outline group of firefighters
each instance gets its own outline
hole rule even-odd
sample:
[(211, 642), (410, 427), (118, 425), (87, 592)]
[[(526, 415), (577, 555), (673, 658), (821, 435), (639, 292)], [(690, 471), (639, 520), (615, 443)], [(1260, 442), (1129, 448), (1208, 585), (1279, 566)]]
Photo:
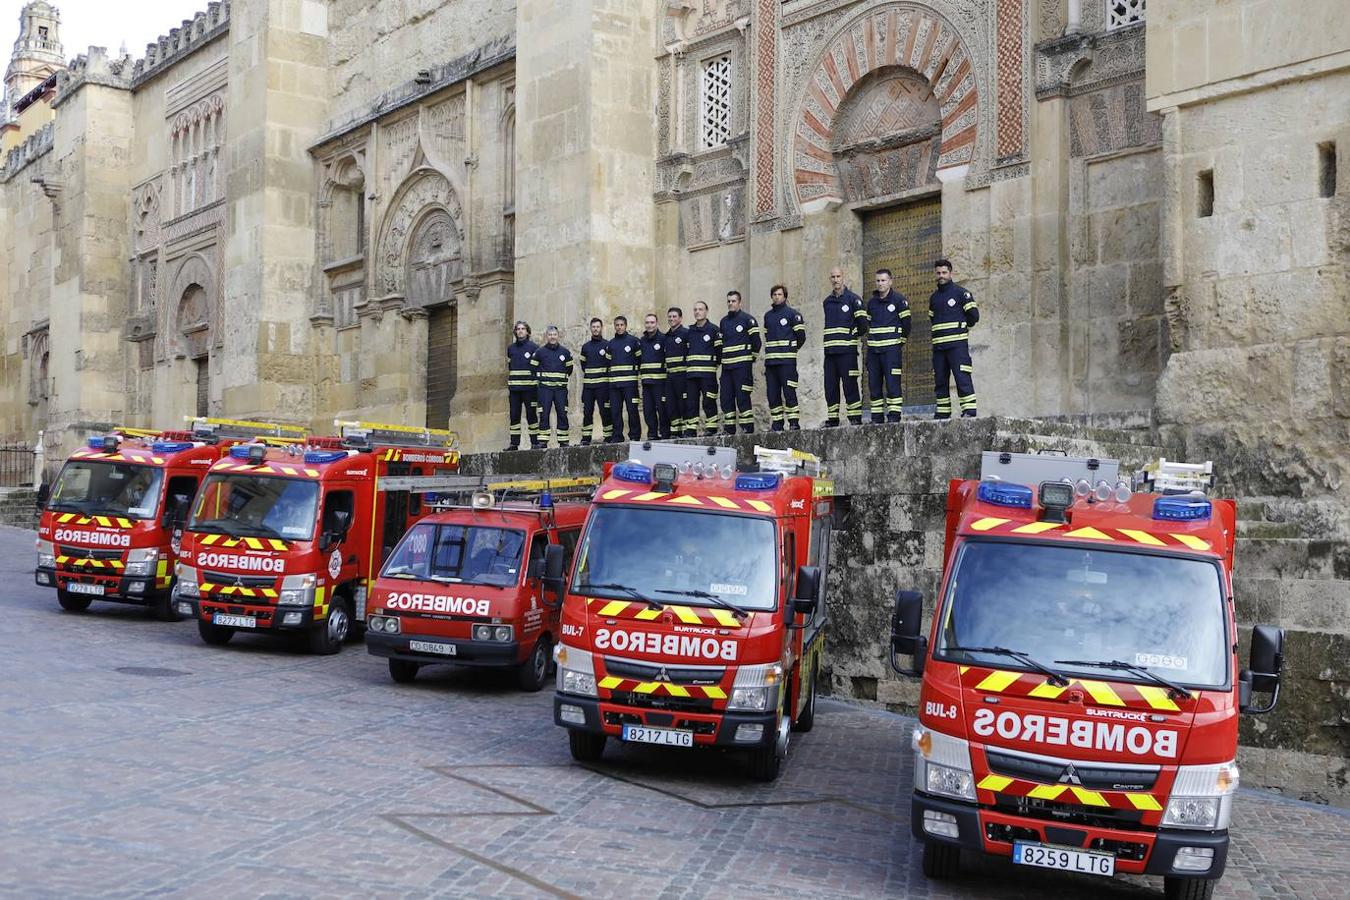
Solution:
[[(605, 443), (615, 443), (627, 439), (642, 440), (639, 405), (649, 439), (671, 439), (718, 434), (753, 433), (754, 364), (761, 352), (772, 431), (800, 430), (797, 359), (809, 332), (802, 314), (788, 304), (788, 288), (777, 284), (770, 290), (771, 306), (760, 322), (742, 308), (742, 295), (736, 289), (727, 293), (727, 315), (715, 326), (704, 301), (693, 304), (694, 323), (683, 325), (683, 309), (674, 305), (666, 311), (668, 329), (662, 332), (656, 313), (645, 315), (641, 334), (631, 334), (626, 316), (614, 317), (612, 338), (604, 337), (605, 322), (598, 317), (590, 319), (590, 338), (576, 354), (561, 344), (558, 326), (549, 325), (542, 345), (532, 342), (529, 323), (516, 321), (513, 342), (507, 347), (510, 436), (509, 450), (517, 450), (527, 429), (533, 449), (546, 448), (556, 416), (558, 446), (569, 446), (568, 393), (572, 374), (581, 365), (582, 445), (591, 444), (597, 410)], [(907, 298), (895, 289), (888, 268), (875, 271), (875, 290), (866, 302), (846, 286), (841, 267), (830, 270), (831, 293), (823, 300), (824, 391), (827, 405), (826, 428), (848, 423), (862, 424), (859, 348), (865, 338), (870, 422), (899, 422), (902, 411), (902, 349), (911, 331), (911, 311)], [(951, 418), (950, 384), (954, 379), (962, 417), (977, 415), (968, 332), (979, 320), (979, 309), (970, 291), (952, 280), (952, 263), (941, 258), (933, 264), (937, 285), (929, 300), (937, 419)]]

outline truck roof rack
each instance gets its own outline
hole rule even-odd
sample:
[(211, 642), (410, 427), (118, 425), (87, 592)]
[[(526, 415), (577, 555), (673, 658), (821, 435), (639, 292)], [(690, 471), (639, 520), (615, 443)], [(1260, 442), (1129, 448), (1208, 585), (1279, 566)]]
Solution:
[(738, 467), (735, 448), (717, 446), (655, 441), (635, 442), (629, 444), (628, 459), (649, 467), (664, 463), (676, 466), (677, 471), (683, 473), (695, 471), (694, 466), (703, 466), (699, 471), (715, 471), (730, 467), (733, 471)]
[(190, 431), (196, 438), (205, 440), (270, 438), (283, 443), (304, 441), (308, 435), (306, 427), (276, 423), (189, 416), (184, 417)]
[(334, 426), (340, 436), (351, 446), (362, 446), (383, 445), (405, 447), (446, 448), (456, 448), (458, 444), (456, 433), (448, 430), (384, 423), (377, 423), (335, 419)]
[[(380, 488), (387, 491), (405, 491), (424, 494), (454, 495), (491, 494), (495, 503), (510, 501), (538, 502), (547, 492), (553, 500), (589, 499), (601, 479), (593, 476), (560, 477), (547, 475), (526, 474), (505, 476), (424, 475), (392, 476), (379, 479)], [(471, 505), (453, 502), (446, 505)]]
[(1015, 453), (1004, 451), (986, 451), (982, 453), (980, 480), (996, 480), (1032, 486), (1049, 481), (1087, 482), (1090, 487), (1104, 481), (1114, 487), (1119, 480), (1119, 461), (1114, 459), (1087, 457), (1072, 457), (1062, 453)]
[(1213, 488), (1215, 481), (1212, 460), (1201, 463), (1186, 463), (1160, 458), (1147, 464), (1135, 474), (1135, 489), (1163, 494), (1204, 493)]
[(755, 445), (754, 454), (759, 470), (767, 472), (776, 472), (786, 475), (805, 475), (820, 476), (825, 474), (825, 468), (821, 459), (814, 454), (789, 448), (782, 450)]

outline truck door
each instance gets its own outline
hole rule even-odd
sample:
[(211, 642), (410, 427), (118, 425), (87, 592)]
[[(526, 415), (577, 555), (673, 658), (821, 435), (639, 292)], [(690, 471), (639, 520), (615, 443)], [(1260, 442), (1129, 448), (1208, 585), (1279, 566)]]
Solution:
[(806, 565), (820, 567), (822, 573), (820, 597), (814, 614), (807, 626), (804, 635), (804, 646), (808, 646), (819, 636), (827, 621), (827, 603), (829, 588), (828, 568), (830, 541), (830, 517), (812, 517), (810, 521), (810, 535), (808, 540)]
[[(381, 551), (376, 571), (380, 568), (407, 529), (410, 506), (410, 494), (405, 491), (381, 491), (378, 496), (382, 504), (383, 522), (381, 537)], [(388, 466), (387, 476), (403, 476), (411, 474), (411, 465), (403, 462), (390, 462)]]

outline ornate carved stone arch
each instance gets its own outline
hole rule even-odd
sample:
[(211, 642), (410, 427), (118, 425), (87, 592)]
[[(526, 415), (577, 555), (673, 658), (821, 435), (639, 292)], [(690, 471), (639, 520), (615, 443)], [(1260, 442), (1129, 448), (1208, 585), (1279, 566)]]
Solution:
[(444, 224), (441, 228), (441, 241), (454, 243), (454, 255), (461, 258), (465, 233), (463, 211), (457, 193), (445, 177), (433, 169), (422, 169), (412, 173), (396, 193), (382, 228), (377, 261), (377, 289), (385, 295), (407, 297), (410, 253), (415, 233), (421, 238), (421, 230), (429, 221), (428, 216), (434, 209), (444, 212)]
[(978, 127), (981, 92), (973, 65), (968, 40), (948, 20), (930, 8), (909, 2), (899, 2), (873, 8), (845, 22), (829, 41), (811, 69), (791, 118), (794, 157), (792, 165), (795, 194), (799, 203), (828, 198), (843, 199), (835, 158), (835, 127), (837, 115), (855, 87), (870, 74), (888, 68), (910, 70), (928, 84), (941, 111), (938, 171), (972, 163), (979, 153), (981, 138)]
[[(365, 234), (356, 233), (365, 231), (366, 193), (367, 178), (364, 155), (355, 151), (348, 151), (325, 163), (319, 197), (320, 234), (320, 258), (324, 264), (355, 255), (364, 248)], [(353, 233), (338, 235), (339, 229), (350, 229)]]
[(216, 323), (219, 292), (217, 277), (208, 260), (200, 254), (194, 253), (184, 258), (177, 268), (168, 294), (171, 319), (167, 325), (166, 350), (170, 356), (184, 355), (196, 358), (207, 354)]
[(28, 403), (36, 405), (47, 398), (48, 392), (47, 380), (49, 376), (49, 329), (45, 326), (30, 334), (28, 347), (29, 383)]

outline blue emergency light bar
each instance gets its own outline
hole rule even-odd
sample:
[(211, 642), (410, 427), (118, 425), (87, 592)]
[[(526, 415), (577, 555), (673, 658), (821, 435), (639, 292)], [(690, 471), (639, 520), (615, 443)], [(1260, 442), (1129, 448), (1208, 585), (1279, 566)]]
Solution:
[(173, 453), (182, 451), (194, 447), (193, 443), (182, 441), (159, 441), (151, 444), (151, 451), (158, 453)]
[(311, 464), (324, 464), (338, 461), (347, 457), (347, 452), (339, 450), (311, 450), (304, 453), (304, 462)]
[(250, 445), (241, 444), (231, 447), (229, 453), (231, 458), (248, 460)]
[(737, 475), (735, 482), (735, 489), (749, 491), (770, 491), (778, 488), (780, 481), (780, 473), (759, 472), (757, 473), (748, 473)]
[(633, 462), (622, 462), (615, 465), (612, 470), (613, 477), (628, 482), (647, 484), (652, 482), (652, 471), (649, 467)]
[(1032, 509), (1034, 492), (1029, 486), (1018, 484), (995, 481), (981, 481), (978, 486), (977, 497), (982, 502), (1009, 507), (1028, 509)]
[(1164, 496), (1156, 498), (1153, 509), (1153, 519), (1180, 521), (1196, 521), (1207, 520), (1211, 517), (1212, 505), (1209, 500), (1197, 497), (1177, 496)]

